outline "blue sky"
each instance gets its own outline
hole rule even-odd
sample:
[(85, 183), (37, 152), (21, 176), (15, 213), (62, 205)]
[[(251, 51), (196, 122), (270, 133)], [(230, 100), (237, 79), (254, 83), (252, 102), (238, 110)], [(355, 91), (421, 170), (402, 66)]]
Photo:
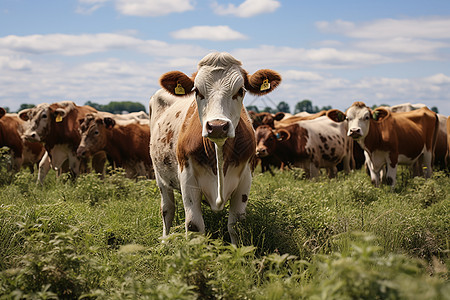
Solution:
[(401, 0), (353, 1), (340, 1), (224, 0), (0, 0), (0, 105), (16, 111), (21, 103), (38, 103), (72, 100), (81, 105), (88, 101), (105, 104), (111, 101), (137, 101), (147, 106), (149, 98), (158, 88), (158, 77), (169, 70), (179, 70), (189, 74), (195, 72), (197, 62), (210, 51), (226, 51), (242, 61), (244, 68), (251, 73), (261, 68), (271, 68), (283, 74), (283, 84), (268, 97), (256, 98), (247, 95), (244, 103), (262, 107), (273, 102), (286, 101), (293, 110), (296, 103), (307, 98), (319, 107), (329, 105), (344, 110), (358, 99), (370, 104), (424, 103), (431, 107), (436, 106), (442, 114), (450, 115), (450, 1), (405, 1)]

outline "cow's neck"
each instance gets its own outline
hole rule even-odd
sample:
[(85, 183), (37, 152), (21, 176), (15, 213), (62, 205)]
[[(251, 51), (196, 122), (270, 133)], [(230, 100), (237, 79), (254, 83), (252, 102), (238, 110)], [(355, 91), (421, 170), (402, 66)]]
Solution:
[(378, 149), (383, 146), (382, 140), (382, 136), (381, 131), (379, 125), (374, 121), (370, 120), (369, 130), (367, 135), (364, 139), (359, 141), (360, 146), (365, 150), (370, 153), (371, 153), (376, 149)]

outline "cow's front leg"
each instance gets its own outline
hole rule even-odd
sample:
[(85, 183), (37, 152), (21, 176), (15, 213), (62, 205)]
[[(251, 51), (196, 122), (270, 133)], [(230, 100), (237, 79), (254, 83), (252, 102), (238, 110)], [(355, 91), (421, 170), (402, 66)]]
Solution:
[(46, 151), (41, 159), (39, 163), (38, 176), (38, 184), (39, 182), (42, 186), (45, 178), (51, 168), (51, 161), (48, 152)]
[(390, 166), (392, 165), (388, 163), (386, 166), (387, 169), (386, 174), (386, 184), (390, 186), (392, 191), (393, 191), (396, 183), (397, 165), (394, 165), (394, 167)]
[(239, 185), (233, 193), (231, 199), (229, 215), (228, 222), (228, 232), (229, 232), (232, 244), (236, 244), (238, 239), (237, 233), (235, 227), (237, 222), (244, 219), (245, 217), (246, 208), (251, 185), (252, 177), (250, 167), (246, 166), (242, 174)]
[(180, 181), (181, 191), (185, 213), (185, 227), (186, 233), (189, 231), (205, 233), (205, 226), (201, 210), (201, 190), (198, 186), (195, 176), (193, 176), (192, 171), (185, 168), (180, 175)]

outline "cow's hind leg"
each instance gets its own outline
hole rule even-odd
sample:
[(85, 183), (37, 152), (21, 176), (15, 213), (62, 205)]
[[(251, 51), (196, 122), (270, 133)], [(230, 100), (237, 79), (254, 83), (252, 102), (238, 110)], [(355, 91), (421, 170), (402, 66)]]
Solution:
[(236, 244), (238, 239), (237, 233), (235, 227), (237, 222), (244, 219), (245, 217), (246, 208), (251, 185), (252, 178), (250, 168), (246, 167), (241, 177), (241, 180), (237, 188), (234, 192), (231, 198), (230, 208), (228, 222), (228, 232), (229, 232), (232, 244)]
[(430, 178), (432, 175), (433, 154), (431, 151), (430, 151), (425, 151), (423, 154), (423, 159), (424, 177), (426, 178)]

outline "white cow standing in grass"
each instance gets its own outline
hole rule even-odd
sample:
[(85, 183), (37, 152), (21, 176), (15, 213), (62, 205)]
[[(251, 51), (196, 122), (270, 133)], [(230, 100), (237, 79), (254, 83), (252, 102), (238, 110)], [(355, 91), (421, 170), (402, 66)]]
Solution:
[(228, 230), (233, 244), (237, 243), (237, 235), (234, 226), (236, 222), (244, 217), (251, 183), (251, 163), (254, 157), (255, 142), (254, 133), (249, 117), (243, 105), (243, 99), (246, 91), (256, 95), (262, 95), (271, 92), (281, 81), (281, 76), (273, 70), (260, 70), (251, 76), (242, 68), (240, 62), (227, 53), (210, 53), (199, 62), (197, 71), (191, 78), (178, 70), (164, 74), (159, 80), (163, 89), (156, 92), (151, 99), (149, 104), (151, 136), (150, 143), (150, 154), (152, 158), (157, 182), (161, 193), (161, 209), (163, 220), (163, 237), (168, 235), (174, 216), (175, 208), (173, 188), (181, 191), (185, 212), (185, 230), (205, 233), (205, 226), (201, 211), (202, 194), (213, 210), (218, 211), (223, 209), (227, 201), (231, 200), (228, 224)]

